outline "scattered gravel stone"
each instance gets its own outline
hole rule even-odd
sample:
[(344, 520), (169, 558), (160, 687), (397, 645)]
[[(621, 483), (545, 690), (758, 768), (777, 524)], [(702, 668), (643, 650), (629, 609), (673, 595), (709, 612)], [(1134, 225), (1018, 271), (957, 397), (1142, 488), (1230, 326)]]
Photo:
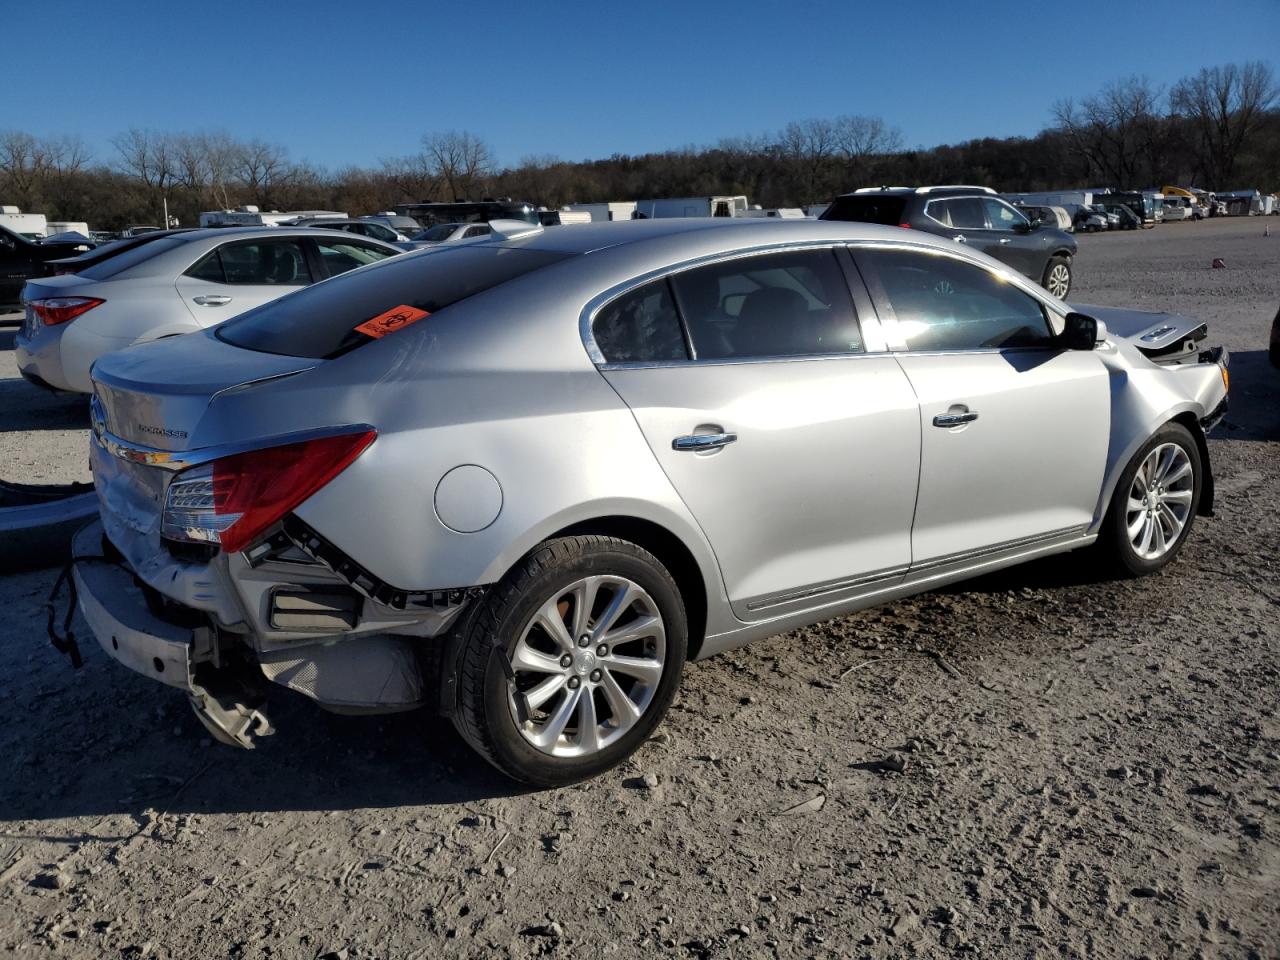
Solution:
[(37, 874), (30, 882), (31, 886), (42, 889), (57, 890), (62, 890), (70, 885), (71, 879), (68, 875), (60, 871), (47, 871)]

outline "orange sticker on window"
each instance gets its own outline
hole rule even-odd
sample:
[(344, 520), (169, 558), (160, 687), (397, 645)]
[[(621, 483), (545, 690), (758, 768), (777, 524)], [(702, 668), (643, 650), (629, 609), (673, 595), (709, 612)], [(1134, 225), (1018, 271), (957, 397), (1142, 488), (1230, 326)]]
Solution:
[(362, 333), (374, 338), (380, 338), (390, 333), (430, 316), (428, 311), (421, 310), (408, 305), (400, 305), (373, 318), (355, 327), (355, 331)]

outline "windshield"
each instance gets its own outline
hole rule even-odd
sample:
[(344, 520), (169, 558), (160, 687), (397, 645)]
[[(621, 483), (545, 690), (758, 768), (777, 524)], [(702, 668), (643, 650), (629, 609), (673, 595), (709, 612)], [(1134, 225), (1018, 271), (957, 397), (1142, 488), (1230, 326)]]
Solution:
[(440, 224), (420, 232), (412, 239), (420, 241), (447, 241), (460, 224), (449, 223), (447, 224)]
[(79, 271), (79, 276), (93, 280), (106, 280), (155, 256), (189, 242), (185, 235), (160, 237), (134, 247)]
[(378, 264), (348, 273), (258, 307), (217, 327), (216, 336), (228, 343), (256, 351), (299, 357), (321, 359), (334, 357), (371, 341), (373, 337), (356, 329), (373, 319), (407, 306), (430, 315), (469, 297), (571, 256), (565, 253), (494, 246), (462, 244), (402, 258), (390, 258)]

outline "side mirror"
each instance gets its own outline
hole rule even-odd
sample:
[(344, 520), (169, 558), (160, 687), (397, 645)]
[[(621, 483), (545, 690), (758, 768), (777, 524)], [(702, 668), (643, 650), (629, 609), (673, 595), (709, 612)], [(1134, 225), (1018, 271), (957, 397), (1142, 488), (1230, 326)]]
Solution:
[(1105, 339), (1106, 331), (1105, 325), (1099, 320), (1080, 313), (1071, 313), (1066, 316), (1064, 329), (1059, 337), (1059, 343), (1067, 350), (1093, 350), (1098, 342)]

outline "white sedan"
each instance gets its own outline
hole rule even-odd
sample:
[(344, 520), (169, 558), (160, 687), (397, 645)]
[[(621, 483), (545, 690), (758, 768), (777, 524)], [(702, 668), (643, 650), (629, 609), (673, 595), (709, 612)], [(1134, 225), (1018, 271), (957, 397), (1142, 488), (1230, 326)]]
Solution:
[(23, 290), (25, 317), (14, 347), (21, 374), (36, 385), (59, 391), (91, 393), (90, 368), (99, 357), (134, 344), (208, 328), (310, 284), (403, 252), (389, 243), (341, 232), (303, 228), (283, 228), (207, 229), (178, 233), (120, 253), (74, 274), (31, 280)]

